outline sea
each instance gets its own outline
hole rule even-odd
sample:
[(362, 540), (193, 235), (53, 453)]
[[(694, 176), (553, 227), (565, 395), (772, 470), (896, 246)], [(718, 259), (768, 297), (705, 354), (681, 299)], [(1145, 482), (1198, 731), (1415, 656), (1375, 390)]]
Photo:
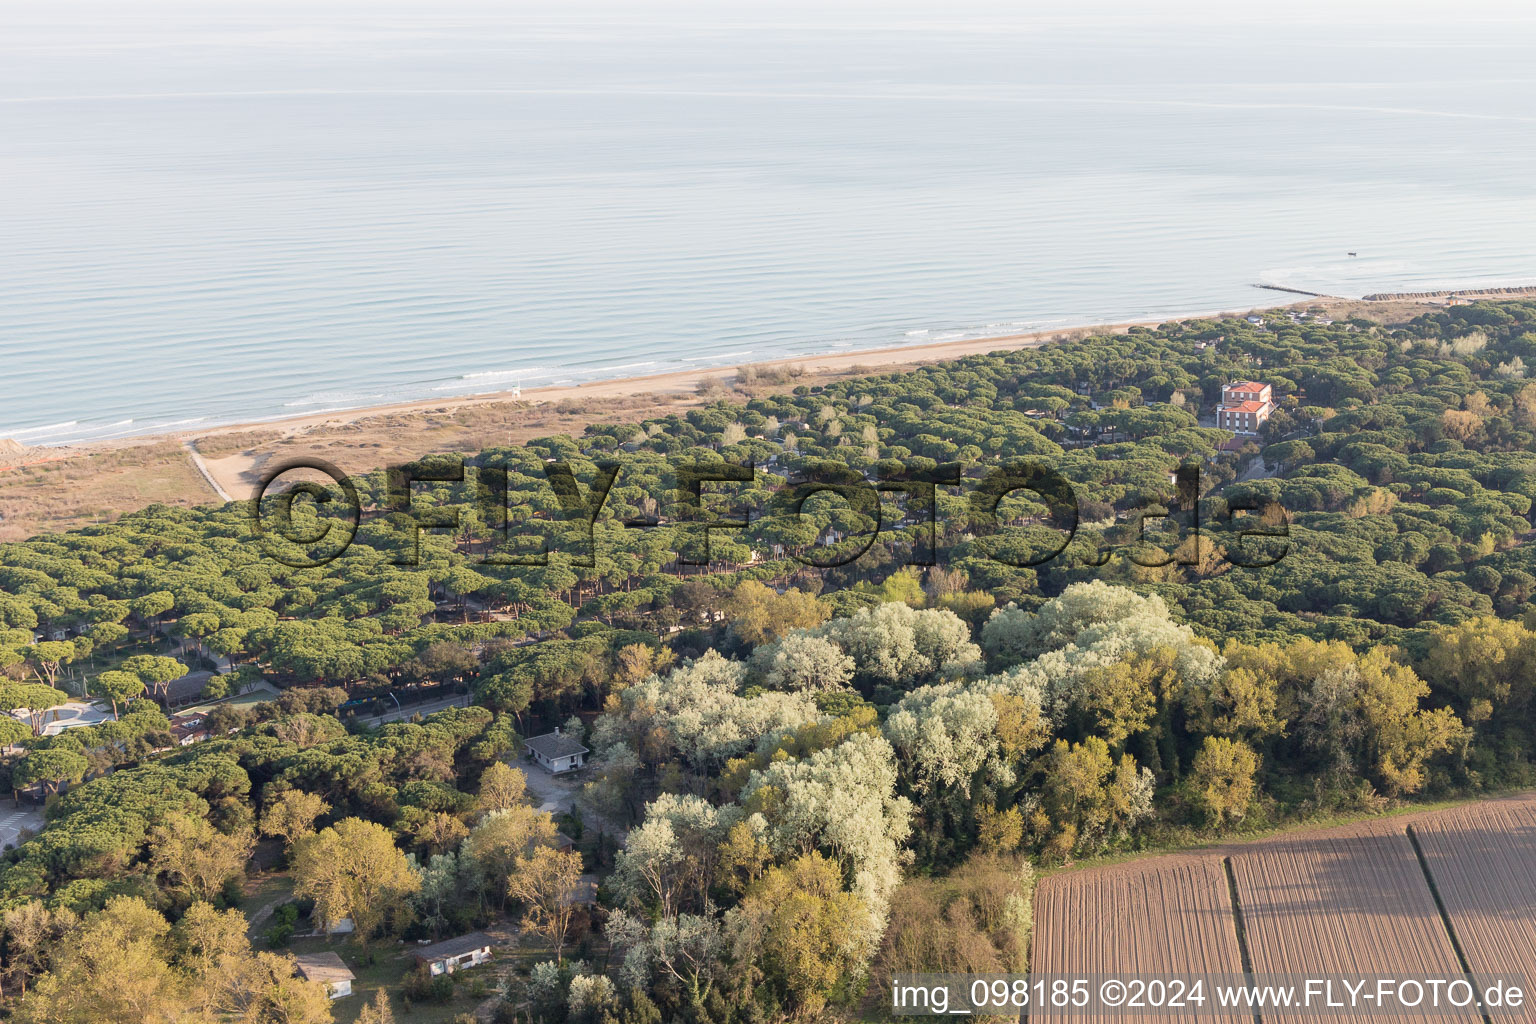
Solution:
[(1258, 288), (1261, 283), (1337, 295), (1536, 283), (1536, 10), (1526, 5), (1298, 4), (871, 4), (305, 2), (57, 3), (0, 6), (0, 438), (51, 446), (420, 399), (1272, 304), (1300, 298)]

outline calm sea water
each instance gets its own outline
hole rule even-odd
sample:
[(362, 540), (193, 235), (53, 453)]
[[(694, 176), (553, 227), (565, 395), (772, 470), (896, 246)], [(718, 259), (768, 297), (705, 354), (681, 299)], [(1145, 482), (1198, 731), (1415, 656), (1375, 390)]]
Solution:
[(540, 384), (1284, 301), (1252, 286), (1260, 281), (1339, 294), (1536, 281), (1536, 24), (1529, 20), (1356, 18), (1330, 4), (1318, 16), (1257, 25), (1165, 10), (1077, 19), (979, 11), (949, 15), (785, 12), (730, 17), (698, 9), (338, 5), (6, 5), (0, 25), (0, 436), (44, 444)]

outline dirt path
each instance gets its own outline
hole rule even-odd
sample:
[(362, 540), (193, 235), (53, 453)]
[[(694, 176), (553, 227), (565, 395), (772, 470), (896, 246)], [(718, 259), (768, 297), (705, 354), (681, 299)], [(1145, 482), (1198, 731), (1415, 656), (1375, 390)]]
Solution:
[(621, 845), (629, 829), (609, 820), (580, 799), (583, 785), (592, 777), (588, 769), (581, 769), (555, 777), (534, 764), (520, 759), (513, 762), (513, 766), (522, 771), (527, 781), (527, 791), (530, 802), (536, 807), (554, 814), (574, 814), (581, 819), (586, 830), (597, 829), (606, 833)]
[(487, 1024), (493, 1020), (496, 1008), (503, 997), (500, 988), (501, 984), (512, 971), (512, 964), (498, 964), (495, 969), (491, 986), (493, 992), (471, 1011), (476, 1019)]
[[(487, 1024), (493, 1019), (495, 1009), (502, 997), (502, 983), (515, 971), (515, 963), (509, 958), (503, 956), (493, 961), (490, 973), (490, 994), (471, 1011), (476, 1019)], [(514, 948), (521, 941), (521, 928), (509, 925), (503, 928), (488, 928), (486, 932), (506, 949)]]
[(197, 471), (220, 499), (226, 502), (234, 500), (214, 476), (206, 463), (196, 449), (193, 441), (186, 441), (182, 444)]
[(248, 935), (255, 935), (258, 929), (266, 920), (272, 916), (277, 907), (288, 901), (292, 897), (278, 897), (265, 904), (248, 918)]

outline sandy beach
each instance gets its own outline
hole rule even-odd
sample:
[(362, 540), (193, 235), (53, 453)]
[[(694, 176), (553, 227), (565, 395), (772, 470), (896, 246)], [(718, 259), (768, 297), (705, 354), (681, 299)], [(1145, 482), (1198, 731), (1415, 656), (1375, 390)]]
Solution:
[[(696, 395), (706, 380), (715, 378), (728, 387), (738, 384), (741, 365), (684, 369), (655, 375), (621, 377), (569, 385), (554, 385), (394, 403), (200, 427), (183, 431), (136, 435), (57, 448), (27, 448), (0, 439), (0, 471), (29, 457), (35, 462), (85, 451), (111, 450), (172, 440), (194, 443), (236, 434), (265, 433), (288, 437), (320, 426), (341, 427), (376, 417), (415, 413), (442, 413), (506, 402), (544, 403), (570, 399), (591, 403), (644, 395), (671, 398)], [(1097, 333), (1123, 333), (1134, 326), (1152, 326), (1173, 320), (1244, 316), (1257, 311), (1321, 306), (1337, 317), (1368, 311), (1371, 316), (1393, 318), (1404, 306), (1417, 313), (1443, 293), (1425, 293), (1397, 301), (1342, 300), (1319, 297), (1243, 309), (1213, 310), (1157, 319), (1085, 324), (1017, 334), (799, 356), (752, 363), (753, 368), (770, 372), (792, 367), (802, 371), (790, 385), (825, 378), (877, 374), (979, 354), (1025, 348)]]
[[(548, 427), (579, 432), (586, 424), (639, 409), (642, 416), (691, 407), (730, 394), (761, 394), (848, 377), (893, 372), (906, 368), (978, 354), (1043, 345), (1057, 339), (1103, 332), (1123, 332), (1136, 323), (1122, 323), (930, 344), (857, 351), (753, 363), (752, 368), (770, 379), (789, 370), (794, 376), (775, 383), (747, 384), (739, 366), (692, 369), (661, 374), (471, 395), (445, 400), (422, 400), (209, 429), (177, 438), (204, 455), (202, 462), (215, 488), (236, 498), (251, 497), (262, 465), (272, 459), (274, 445), (286, 455), (296, 454), (295, 445), (306, 447), (309, 454), (321, 454), (316, 445), (323, 445), (329, 457), (336, 453), (328, 443), (336, 433), (370, 434), (412, 418), (462, 417), (516, 407), (530, 411), (545, 408), (552, 413), (529, 419), (530, 432), (512, 428), (509, 434), (492, 439), (500, 444), (549, 433)], [(242, 445), (253, 439), (258, 444), (226, 455), (223, 451), (232, 440)], [(711, 379), (721, 383), (713, 395), (701, 392)]]
[(554, 433), (579, 434), (588, 424), (618, 418), (638, 419), (685, 410), (725, 396), (743, 398), (851, 377), (887, 373), (977, 354), (1026, 348), (1098, 333), (1116, 333), (1177, 319), (1241, 316), (1257, 310), (1321, 307), (1337, 318), (1360, 314), (1385, 322), (1407, 319), (1440, 304), (1434, 296), (1376, 302), (1314, 298), (1289, 303), (1195, 313), (1182, 317), (1084, 325), (1011, 335), (805, 356), (751, 364), (759, 379), (747, 380), (742, 366), (724, 366), (584, 383), (407, 402), (112, 440), (64, 448), (30, 448), (12, 443), (0, 445), (0, 541), (97, 522), (153, 502), (190, 505), (249, 498), (254, 494), (264, 467), (278, 459), (319, 456), (354, 474), (435, 451), (474, 451), (494, 445), (514, 444)]
[[(495, 391), (444, 398), (424, 399), (199, 427), (194, 429), (128, 436), (67, 446), (24, 448), (12, 441), (0, 450), (0, 461), (20, 465), (25, 458), (41, 462), (87, 451), (106, 451), (171, 440), (190, 442), (261, 431), (287, 437), (319, 426), (339, 427), (376, 417), (413, 413), (438, 413), (514, 401), (537, 403), (574, 399), (590, 402), (644, 395), (663, 397), (695, 395), (706, 380), (714, 378), (729, 386), (739, 380), (741, 365), (684, 369), (660, 374), (622, 377), (574, 384)], [(754, 368), (768, 372), (794, 367), (801, 372), (793, 383), (822, 378), (884, 373), (989, 352), (1025, 348), (1093, 333), (1121, 333), (1135, 326), (1149, 326), (1175, 319), (1246, 315), (1250, 309), (1196, 313), (1174, 318), (1076, 325), (1026, 333), (792, 357), (751, 363)]]
[[(342, 428), (376, 418), (415, 414), (440, 414), (512, 402), (534, 404), (576, 400), (585, 404), (644, 396), (666, 399), (696, 396), (707, 379), (719, 380), (728, 389), (740, 380), (741, 365), (685, 369), (661, 374), (612, 378), (569, 385), (554, 385), (385, 404), (199, 427), (194, 429), (129, 436), (56, 447), (28, 447), (0, 438), (0, 470), (73, 457), (86, 452), (112, 451), (170, 441), (199, 445), (234, 435), (269, 434), (275, 437), (290, 437), (319, 428)], [(1123, 332), (1133, 326), (1161, 323), (1163, 320), (1084, 325), (1027, 333), (786, 358), (749, 364), (768, 375), (793, 367), (797, 377), (787, 386), (834, 377), (881, 373), (983, 353), (1037, 346), (1055, 340), (1095, 333)]]

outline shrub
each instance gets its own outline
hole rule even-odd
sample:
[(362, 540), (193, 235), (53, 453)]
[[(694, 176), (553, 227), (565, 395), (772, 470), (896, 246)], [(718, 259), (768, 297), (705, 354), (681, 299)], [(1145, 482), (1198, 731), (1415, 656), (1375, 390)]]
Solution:
[(402, 995), (414, 1002), (424, 1002), (442, 1004), (451, 1000), (454, 993), (454, 983), (450, 974), (433, 975), (427, 966), (422, 964), (406, 975), (402, 987)]
[(267, 931), (265, 938), (267, 946), (272, 949), (278, 949), (286, 947), (289, 943), (295, 931), (293, 924), (280, 923), (275, 925)]

